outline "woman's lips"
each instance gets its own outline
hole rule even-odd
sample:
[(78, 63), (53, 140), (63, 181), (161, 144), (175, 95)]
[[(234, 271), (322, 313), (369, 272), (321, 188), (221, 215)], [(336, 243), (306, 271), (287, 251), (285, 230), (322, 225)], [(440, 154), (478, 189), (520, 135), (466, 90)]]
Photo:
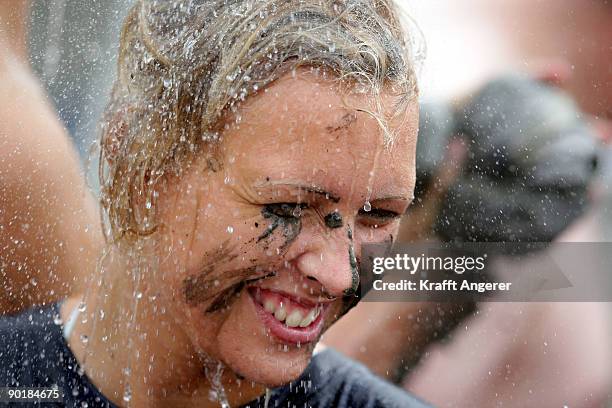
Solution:
[(255, 306), (256, 312), (264, 325), (272, 335), (283, 342), (293, 344), (305, 344), (316, 340), (320, 335), (323, 325), (323, 316), (328, 305), (321, 303), (306, 304), (284, 294), (261, 288), (251, 287), (248, 291)]

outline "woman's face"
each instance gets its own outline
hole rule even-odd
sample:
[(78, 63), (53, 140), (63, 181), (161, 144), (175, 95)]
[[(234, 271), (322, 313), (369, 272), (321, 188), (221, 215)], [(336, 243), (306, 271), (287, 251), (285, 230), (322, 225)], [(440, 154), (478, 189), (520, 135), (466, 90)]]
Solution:
[[(400, 219), (411, 200), (415, 178), (415, 151), (418, 113), (416, 103), (411, 104), (407, 113), (389, 126), (397, 136), (392, 147), (385, 150), (380, 126), (373, 117), (354, 108), (372, 109), (367, 95), (344, 95), (346, 103), (334, 84), (304, 71), (283, 77), (242, 105), (239, 113), (225, 130), (216, 151), (202, 155), (180, 179), (170, 182), (159, 203), (169, 250), (160, 267), (162, 280), (153, 284), (171, 320), (177, 327), (173, 344), (194, 354), (201, 353), (224, 363), (240, 376), (272, 387), (297, 378), (307, 366), (315, 344), (323, 332), (345, 312), (355, 297), (350, 293), (356, 289), (361, 245), (392, 240), (397, 233)], [(395, 98), (383, 97), (383, 102), (391, 104)]]

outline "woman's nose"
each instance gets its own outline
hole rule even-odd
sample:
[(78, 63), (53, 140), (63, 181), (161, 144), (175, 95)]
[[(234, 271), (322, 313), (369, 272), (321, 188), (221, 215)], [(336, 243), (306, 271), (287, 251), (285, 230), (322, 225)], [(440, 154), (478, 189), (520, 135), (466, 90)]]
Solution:
[(327, 241), (318, 243), (301, 254), (296, 261), (296, 265), (299, 271), (308, 278), (318, 281), (328, 295), (339, 297), (355, 290), (359, 279), (354, 247), (352, 241), (342, 240)]

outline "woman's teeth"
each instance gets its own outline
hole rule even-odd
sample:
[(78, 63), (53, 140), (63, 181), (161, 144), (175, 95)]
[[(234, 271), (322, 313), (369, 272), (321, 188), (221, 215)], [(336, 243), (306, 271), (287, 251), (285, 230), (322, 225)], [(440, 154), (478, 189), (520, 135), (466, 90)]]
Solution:
[(278, 303), (273, 300), (265, 300), (263, 304), (265, 310), (274, 316), (278, 321), (283, 322), (289, 327), (307, 327), (317, 318), (320, 312), (320, 307), (314, 307), (307, 312), (299, 309), (288, 310), (288, 307), (282, 302)]

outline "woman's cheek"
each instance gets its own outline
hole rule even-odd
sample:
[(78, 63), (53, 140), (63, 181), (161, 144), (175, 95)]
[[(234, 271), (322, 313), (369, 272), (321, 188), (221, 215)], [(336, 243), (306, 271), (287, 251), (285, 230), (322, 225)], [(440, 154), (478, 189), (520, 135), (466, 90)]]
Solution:
[[(284, 263), (283, 255), (287, 248), (299, 233), (302, 225), (298, 222), (290, 222), (268, 215), (262, 209), (260, 217), (252, 217), (240, 222), (234, 222), (232, 227), (223, 229), (226, 236), (222, 242), (204, 246), (205, 241), (195, 241), (183, 266), (170, 262), (168, 270), (172, 270), (173, 278), (174, 294), (190, 307), (199, 307), (206, 313), (213, 313), (230, 306), (237, 296), (246, 285), (263, 278), (273, 275)], [(185, 251), (181, 248), (176, 248), (175, 254)]]

